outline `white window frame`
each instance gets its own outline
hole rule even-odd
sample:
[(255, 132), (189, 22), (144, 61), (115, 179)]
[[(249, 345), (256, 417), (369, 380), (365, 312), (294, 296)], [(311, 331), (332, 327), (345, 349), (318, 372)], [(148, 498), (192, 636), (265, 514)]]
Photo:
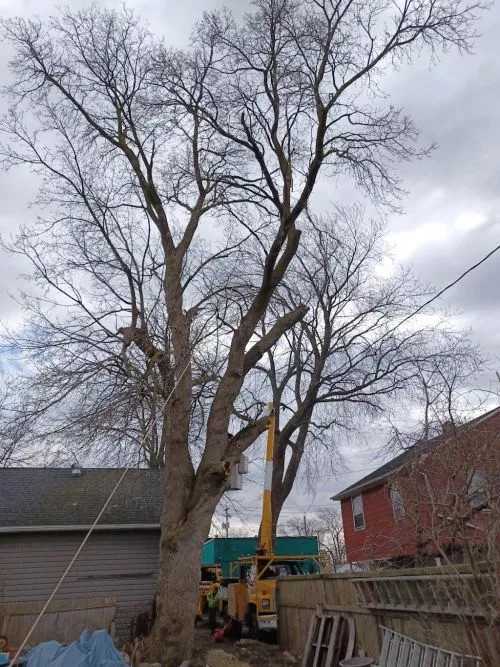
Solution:
[(393, 513), (395, 521), (399, 521), (403, 520), (406, 516), (406, 511), (403, 497), (400, 486), (396, 483), (389, 484), (389, 489)]
[[(353, 522), (354, 530), (357, 531), (366, 530), (366, 523), (364, 510), (363, 495), (364, 494), (360, 493), (355, 496), (351, 496), (351, 503), (353, 518)], [(355, 517), (361, 515), (363, 519), (363, 525), (358, 527), (356, 523)], [(355, 513), (355, 500), (359, 498), (361, 512)]]
[[(467, 490), (469, 503), (472, 509), (480, 511), (489, 508), (490, 499), (488, 491), (488, 483), (486, 473), (482, 470), (474, 469), (468, 481)], [(477, 501), (483, 497), (484, 497), (484, 502), (479, 502)], [(480, 476), (480, 480), (476, 479)]]

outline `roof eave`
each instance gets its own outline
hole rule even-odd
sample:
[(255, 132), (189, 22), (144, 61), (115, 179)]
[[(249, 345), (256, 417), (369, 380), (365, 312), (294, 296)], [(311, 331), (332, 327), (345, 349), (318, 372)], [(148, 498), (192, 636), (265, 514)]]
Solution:
[[(92, 525), (53, 525), (45, 526), (0, 526), (0, 534), (25, 533), (69, 532), (76, 532), (89, 531)], [(152, 523), (150, 524), (99, 524), (93, 528), (93, 532), (98, 531), (112, 531), (135, 530), (160, 530), (160, 523)]]
[(365, 483), (356, 485), (348, 488), (331, 497), (330, 500), (335, 501), (340, 501), (353, 496), (357, 494), (359, 491), (366, 490), (375, 486), (377, 486), (383, 481), (392, 475), (396, 472), (401, 469), (402, 465), (401, 467), (396, 468), (368, 481)]

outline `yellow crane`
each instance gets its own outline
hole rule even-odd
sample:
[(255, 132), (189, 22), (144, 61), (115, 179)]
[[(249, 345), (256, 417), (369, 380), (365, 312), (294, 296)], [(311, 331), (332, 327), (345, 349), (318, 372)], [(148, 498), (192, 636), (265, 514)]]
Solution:
[(275, 631), (277, 627), (276, 593), (277, 577), (304, 573), (304, 562), (318, 559), (318, 555), (303, 555), (275, 556), (273, 549), (272, 526), (272, 506), (271, 501), (275, 432), (276, 424), (274, 405), (270, 402), (266, 407), (269, 417), (267, 432), (267, 440), (261, 524), (256, 553), (254, 556), (239, 558), (237, 562), (238, 576), (238, 583), (231, 583), (228, 587), (228, 613), (231, 618), (248, 626), (250, 634), (255, 637), (262, 631)]
[(273, 553), (272, 530), (272, 512), (271, 497), (273, 470), (274, 448), (276, 421), (273, 403), (269, 403), (265, 406), (269, 413), (269, 420), (267, 430), (267, 438), (264, 485), (262, 511), (260, 534), (257, 550), (257, 555), (269, 555)]

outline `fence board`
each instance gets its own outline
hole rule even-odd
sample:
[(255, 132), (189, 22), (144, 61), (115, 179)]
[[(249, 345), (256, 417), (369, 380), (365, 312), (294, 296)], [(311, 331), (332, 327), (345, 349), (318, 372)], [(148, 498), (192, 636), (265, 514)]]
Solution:
[[(110, 630), (116, 614), (116, 604), (115, 599), (108, 597), (100, 598), (84, 598), (65, 600), (54, 600), (49, 607), (35, 629), (30, 639), (31, 645), (54, 638), (62, 643), (69, 643), (78, 637), (85, 628), (91, 631), (104, 628)], [(10, 645), (18, 646), (31, 628), (43, 606), (42, 602), (27, 602), (25, 603), (6, 603), (0, 604), (0, 626), (3, 634), (8, 635)]]
[[(445, 650), (471, 654), (478, 652), (478, 648), (492, 637), (498, 637), (497, 629), (487, 625), (482, 629), (481, 609), (471, 609), (466, 598), (460, 595), (461, 587), (470, 585), (471, 571), (467, 564), (452, 568), (418, 568), (406, 570), (314, 575), (279, 579), (279, 611), (280, 641), (282, 648), (298, 656), (303, 655), (310, 621), (317, 604), (323, 604), (328, 609), (350, 615), (354, 620), (356, 631), (356, 652), (361, 649), (378, 660), (382, 637), (378, 626), (383, 625), (423, 643), (438, 646)], [(370, 587), (374, 590), (380, 581), (385, 590), (383, 602), (374, 599), (371, 605), (369, 597)], [(469, 627), (464, 632), (464, 613), (474, 620), (474, 631)], [(462, 605), (451, 605), (452, 600), (461, 598)]]

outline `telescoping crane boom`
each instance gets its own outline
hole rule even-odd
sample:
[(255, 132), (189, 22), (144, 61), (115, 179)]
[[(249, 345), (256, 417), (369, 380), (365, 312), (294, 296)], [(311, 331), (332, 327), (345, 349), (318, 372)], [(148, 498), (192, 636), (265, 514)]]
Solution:
[(264, 489), (263, 494), (261, 525), (257, 551), (257, 555), (272, 555), (273, 551), (272, 528), (272, 512), (271, 495), (273, 471), (274, 444), (276, 423), (274, 407), (272, 403), (267, 403), (266, 408), (269, 415), (269, 419), (267, 431), (267, 439), (265, 469)]
[(302, 554), (282, 556), (274, 555), (272, 528), (272, 486), (275, 433), (276, 423), (274, 404), (270, 403), (266, 405), (268, 418), (265, 475), (262, 506), (261, 526), (255, 555), (238, 558), (238, 583), (228, 584), (228, 611), (231, 619), (247, 625), (251, 635), (257, 636), (261, 631), (275, 631), (277, 627), (276, 593), (277, 577), (304, 573), (304, 566), (317, 558), (317, 554), (307, 555)]

